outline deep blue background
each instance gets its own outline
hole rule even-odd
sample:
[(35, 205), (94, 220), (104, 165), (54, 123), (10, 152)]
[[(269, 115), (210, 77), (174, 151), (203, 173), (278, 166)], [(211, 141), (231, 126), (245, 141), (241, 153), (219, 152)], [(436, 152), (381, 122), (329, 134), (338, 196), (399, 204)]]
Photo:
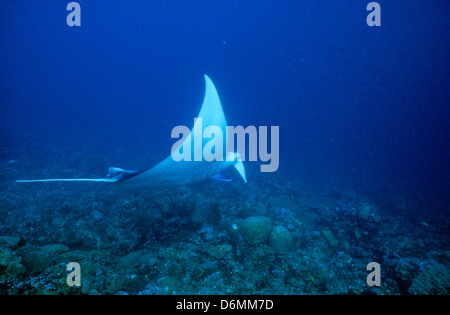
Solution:
[[(191, 126), (201, 104), (204, 89), (203, 74), (208, 74), (217, 86), (229, 125), (280, 125), (280, 171), (295, 177), (311, 179), (330, 185), (348, 184), (376, 192), (384, 186), (422, 201), (441, 202), (439, 210), (448, 209), (449, 177), (449, 67), (450, 35), (449, 28), (450, 4), (449, 0), (380, 1), (382, 12), (382, 27), (369, 28), (366, 23), (368, 1), (249, 1), (79, 1), (82, 10), (81, 27), (67, 27), (67, 1), (5, 1), (0, 1), (0, 129), (4, 160), (17, 159), (21, 152), (33, 160), (33, 152), (47, 147), (63, 151), (95, 152), (94, 160), (103, 155), (100, 167), (115, 165), (135, 169), (148, 167), (168, 155), (172, 142), (169, 131), (178, 124)], [(43, 167), (43, 161), (35, 160), (36, 167)]]

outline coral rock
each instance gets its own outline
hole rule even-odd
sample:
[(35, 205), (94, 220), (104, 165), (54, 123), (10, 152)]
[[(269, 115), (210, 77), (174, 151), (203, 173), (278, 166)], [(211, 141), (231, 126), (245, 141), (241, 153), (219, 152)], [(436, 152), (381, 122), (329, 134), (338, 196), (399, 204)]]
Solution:
[(323, 230), (322, 233), (323, 237), (327, 240), (330, 245), (330, 246), (334, 247), (338, 246), (339, 242), (336, 240), (334, 236), (330, 230)]
[(371, 214), (371, 208), (369, 204), (365, 203), (361, 206), (361, 208), (358, 212), (358, 216), (361, 220), (366, 221), (368, 221)]
[(242, 234), (250, 243), (262, 243), (266, 241), (272, 228), (272, 223), (270, 219), (266, 217), (260, 216), (255, 216), (253, 217), (249, 217), (241, 222), (240, 226)]
[(25, 267), (21, 264), (15, 261), (14, 261), (9, 264), (8, 265), (5, 272), (8, 276), (14, 277), (24, 273), (25, 271)]
[(1, 237), (0, 238), (0, 244), (3, 243), (13, 250), (14, 250), (24, 245), (25, 244), (25, 240), (23, 238), (14, 236), (3, 236)]
[(280, 254), (284, 254), (288, 253), (291, 249), (293, 244), (293, 241), (291, 233), (285, 228), (281, 226), (275, 226), (269, 236), (269, 243), (275, 252)]
[(212, 247), (208, 250), (208, 254), (218, 259), (221, 259), (225, 257), (232, 250), (232, 246), (228, 244), (223, 244), (221, 245), (217, 245)]

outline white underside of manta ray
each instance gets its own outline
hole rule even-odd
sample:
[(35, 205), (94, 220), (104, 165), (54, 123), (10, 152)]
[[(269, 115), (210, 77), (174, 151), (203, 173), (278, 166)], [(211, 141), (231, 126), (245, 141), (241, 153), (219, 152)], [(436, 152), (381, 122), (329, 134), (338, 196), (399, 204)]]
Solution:
[[(82, 178), (60, 179), (51, 179), (17, 180), (18, 183), (57, 182), (95, 182), (118, 183), (125, 185), (133, 189), (167, 187), (185, 185), (198, 182), (210, 178), (221, 178), (220, 173), (230, 166), (234, 166), (245, 182), (247, 182), (244, 165), (238, 153), (232, 152), (227, 152), (221, 161), (217, 160), (209, 161), (206, 156), (200, 161), (175, 161), (171, 155), (158, 164), (151, 168), (143, 171), (129, 171), (114, 167), (109, 167), (109, 174), (104, 178), (98, 178), (88, 179)], [(191, 131), (182, 144), (175, 152), (181, 154), (179, 150), (187, 143), (193, 147), (191, 136), (195, 138), (203, 135), (203, 130), (209, 126), (217, 126), (222, 130), (223, 138), (223, 143), (227, 144), (226, 120), (217, 91), (213, 83), (209, 77), (205, 74), (206, 87), (204, 99), (200, 112), (195, 123)], [(199, 126), (196, 123), (201, 122)]]

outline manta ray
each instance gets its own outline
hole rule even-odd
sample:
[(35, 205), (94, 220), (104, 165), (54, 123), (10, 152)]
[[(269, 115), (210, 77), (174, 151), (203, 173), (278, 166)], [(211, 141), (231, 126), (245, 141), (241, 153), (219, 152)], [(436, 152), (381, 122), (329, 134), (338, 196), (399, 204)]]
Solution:
[(158, 164), (148, 169), (140, 171), (131, 171), (116, 167), (109, 167), (109, 173), (103, 178), (80, 178), (58, 179), (31, 179), (17, 180), (16, 183), (63, 182), (91, 182), (114, 183), (124, 185), (125, 187), (134, 189), (167, 187), (187, 185), (205, 180), (209, 178), (228, 181), (232, 179), (220, 173), (233, 165), (244, 181), (247, 182), (244, 164), (238, 152), (226, 152), (222, 159), (212, 159), (212, 156), (205, 156), (201, 161), (183, 159), (178, 161), (174, 160), (174, 156), (182, 156), (181, 150), (187, 146), (192, 147), (192, 140), (203, 136), (203, 133), (207, 127), (212, 126), (223, 131), (218, 133), (222, 138), (220, 143), (227, 144), (228, 136), (226, 129), (227, 124), (221, 103), (216, 89), (211, 79), (206, 75), (204, 75), (206, 85), (203, 103), (199, 114), (194, 121), (194, 125), (189, 134), (184, 139), (179, 147), (172, 150), (172, 154)]

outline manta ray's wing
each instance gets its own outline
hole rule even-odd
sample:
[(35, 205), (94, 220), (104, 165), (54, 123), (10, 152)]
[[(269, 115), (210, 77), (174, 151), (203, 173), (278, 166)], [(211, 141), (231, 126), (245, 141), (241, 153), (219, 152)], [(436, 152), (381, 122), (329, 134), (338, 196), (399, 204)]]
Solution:
[[(107, 182), (111, 183), (118, 182), (123, 183), (131, 187), (161, 187), (185, 185), (203, 180), (212, 177), (233, 164), (246, 183), (246, 178), (244, 166), (237, 153), (227, 153), (223, 161), (214, 161), (208, 162), (210, 156), (206, 152), (207, 156), (203, 155), (200, 161), (187, 161), (183, 160), (179, 161), (174, 160), (172, 154), (155, 166), (147, 170), (138, 172), (134, 171), (128, 171), (114, 167), (109, 167), (109, 173), (106, 178), (88, 179), (51, 179), (29, 180), (17, 180), (18, 183), (45, 182), (72, 182), (76, 181), (81, 182)], [(222, 132), (222, 142), (224, 150), (227, 142), (226, 121), (217, 91), (213, 83), (209, 77), (205, 75), (206, 86), (204, 100), (199, 114), (193, 128), (180, 147), (174, 152), (180, 154), (181, 147), (186, 144), (193, 148), (192, 153), (195, 156), (195, 151), (201, 150), (200, 154), (202, 155), (204, 146), (199, 147), (193, 146), (193, 139), (202, 139), (204, 130), (210, 126), (218, 127)], [(233, 158), (228, 159), (229, 155)]]
[[(211, 177), (217, 174), (225, 168), (232, 165), (236, 165), (239, 172), (246, 182), (245, 173), (241, 160), (233, 159), (230, 161), (226, 161), (225, 156), (223, 161), (214, 161), (208, 162), (209, 156), (202, 155), (201, 161), (196, 161), (192, 157), (191, 161), (174, 161), (173, 156), (171, 155), (164, 160), (152, 168), (124, 181), (125, 184), (140, 186), (155, 186), (162, 187), (166, 186), (185, 185), (203, 180)], [(218, 142), (223, 144), (222, 152), (226, 152), (227, 135), (226, 130), (227, 123), (225, 117), (217, 91), (213, 83), (209, 77), (205, 75), (206, 86), (204, 100), (199, 114), (190, 133), (186, 138), (181, 146), (176, 150), (175, 154), (180, 154), (181, 147), (187, 145), (191, 147), (192, 156), (194, 158), (197, 150), (203, 150), (199, 153), (209, 155), (203, 151), (204, 146), (197, 146), (198, 140), (202, 138), (204, 130), (210, 126), (218, 127), (222, 131), (221, 135), (214, 136), (222, 136), (222, 140)]]

